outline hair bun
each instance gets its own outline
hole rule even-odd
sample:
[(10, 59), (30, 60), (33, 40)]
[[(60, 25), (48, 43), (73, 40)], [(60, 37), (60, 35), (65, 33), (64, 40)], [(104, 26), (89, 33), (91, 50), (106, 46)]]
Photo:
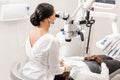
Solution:
[(30, 22), (35, 26), (39, 26), (40, 25), (40, 21), (36, 15), (35, 14), (34, 12), (30, 17)]

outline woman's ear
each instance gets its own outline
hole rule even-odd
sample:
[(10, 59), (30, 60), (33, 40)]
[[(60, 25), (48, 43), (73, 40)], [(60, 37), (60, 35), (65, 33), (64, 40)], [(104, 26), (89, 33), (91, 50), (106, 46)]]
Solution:
[(48, 20), (49, 24), (51, 20), (50, 19), (49, 17)]

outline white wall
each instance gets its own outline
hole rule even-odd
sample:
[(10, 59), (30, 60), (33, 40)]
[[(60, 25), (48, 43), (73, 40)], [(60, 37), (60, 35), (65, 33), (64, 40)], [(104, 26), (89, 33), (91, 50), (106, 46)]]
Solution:
[[(9, 22), (0, 22), (0, 80), (10, 80), (9, 73), (10, 75), (10, 68), (13, 62), (14, 62), (19, 59), (23, 60), (25, 57), (25, 41), (29, 32), (33, 27), (30, 23), (28, 18), (28, 20), (19, 21)], [(56, 0), (58, 1), (54, 0), (8, 0), (9, 3), (28, 3), (30, 5), (31, 11), (29, 12), (33, 12), (35, 8), (39, 3), (43, 2), (47, 2), (52, 3), (55, 7), (56, 10), (64, 11), (65, 12), (72, 13), (74, 9), (75, 9), (77, 5), (77, 1), (71, 0)], [(52, 28), (51, 27), (51, 31), (54, 35), (55, 34), (59, 31), (59, 29), (63, 27), (62, 24), (63, 24), (61, 20), (55, 22), (59, 24), (56, 24), (54, 28)], [(2, 1), (4, 0), (0, 0)], [(0, 3), (2, 3), (1, 1)], [(17, 15), (17, 12), (16, 13)], [(53, 30), (54, 29), (54, 32)]]

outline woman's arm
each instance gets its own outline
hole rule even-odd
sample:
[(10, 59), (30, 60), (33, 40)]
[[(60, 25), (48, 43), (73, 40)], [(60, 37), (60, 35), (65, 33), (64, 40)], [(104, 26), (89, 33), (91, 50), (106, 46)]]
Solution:
[(51, 44), (49, 52), (49, 61), (48, 59), (49, 63), (49, 67), (50, 73), (54, 75), (61, 74), (64, 72), (64, 67), (61, 67), (59, 57), (59, 46), (60, 48), (59, 42), (55, 41), (57, 40), (53, 40), (52, 39)]

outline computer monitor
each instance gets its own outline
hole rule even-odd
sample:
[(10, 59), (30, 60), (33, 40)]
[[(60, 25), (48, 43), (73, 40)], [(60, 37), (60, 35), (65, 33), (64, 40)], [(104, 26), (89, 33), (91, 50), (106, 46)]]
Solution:
[(109, 9), (113, 9), (116, 5), (116, 0), (95, 0), (94, 5), (94, 7), (100, 7)]
[(95, 2), (108, 4), (115, 4), (116, 3), (115, 0), (95, 0)]

